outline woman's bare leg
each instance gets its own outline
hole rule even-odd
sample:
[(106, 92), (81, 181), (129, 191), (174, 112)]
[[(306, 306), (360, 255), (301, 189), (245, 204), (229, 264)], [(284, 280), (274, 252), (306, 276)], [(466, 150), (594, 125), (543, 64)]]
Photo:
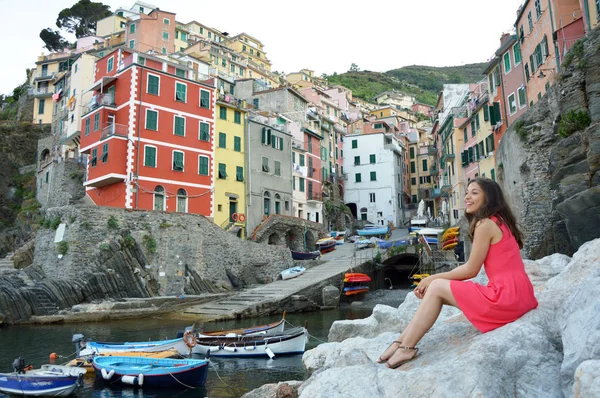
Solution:
[[(451, 290), (449, 280), (439, 279), (433, 281), (428, 287), (422, 302), (410, 323), (401, 336), (402, 346), (414, 347), (435, 322), (439, 315), (444, 304), (452, 305), (458, 307)], [(395, 364), (414, 357), (415, 353), (413, 350), (398, 350), (396, 345), (396, 350), (387, 362), (388, 367), (394, 367)]]

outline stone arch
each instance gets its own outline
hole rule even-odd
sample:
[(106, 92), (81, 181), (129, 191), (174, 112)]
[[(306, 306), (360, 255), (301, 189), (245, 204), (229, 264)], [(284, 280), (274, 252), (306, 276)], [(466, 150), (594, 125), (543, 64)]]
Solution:
[(277, 233), (273, 233), (269, 235), (268, 240), (268, 244), (271, 245), (277, 245), (281, 243), (281, 239), (279, 235)]
[(290, 228), (285, 235), (286, 245), (291, 249), (300, 251), (304, 250), (303, 231), (298, 228)]
[(50, 150), (46, 148), (41, 152), (41, 154), (39, 160), (40, 164), (43, 164), (47, 162), (50, 158)]
[(304, 237), (307, 251), (314, 251), (316, 248), (316, 244), (315, 246), (316, 239), (312, 231), (308, 230), (305, 233)]

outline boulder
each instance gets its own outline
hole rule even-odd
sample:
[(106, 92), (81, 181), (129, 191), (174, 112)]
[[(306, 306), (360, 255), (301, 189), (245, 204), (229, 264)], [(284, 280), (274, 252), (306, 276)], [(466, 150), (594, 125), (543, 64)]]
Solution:
[(600, 397), (600, 360), (583, 361), (576, 370), (575, 375), (575, 379), (572, 394), (573, 398)]
[(329, 285), (322, 288), (322, 301), (324, 307), (337, 307), (339, 303), (340, 295), (340, 290), (334, 286)]

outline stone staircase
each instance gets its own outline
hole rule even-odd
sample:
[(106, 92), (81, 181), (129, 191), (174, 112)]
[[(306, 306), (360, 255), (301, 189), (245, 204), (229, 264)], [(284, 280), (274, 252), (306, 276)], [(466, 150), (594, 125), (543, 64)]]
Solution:
[(42, 287), (29, 287), (29, 290), (36, 298), (38, 305), (36, 308), (36, 312), (38, 312), (38, 315), (53, 315), (58, 312), (58, 308), (55, 303), (52, 302), (47, 295), (46, 291)]
[(13, 258), (14, 254), (13, 253), (9, 253), (6, 257), (2, 258), (0, 258), (0, 275), (4, 274), (6, 272), (13, 271), (15, 270), (13, 262)]

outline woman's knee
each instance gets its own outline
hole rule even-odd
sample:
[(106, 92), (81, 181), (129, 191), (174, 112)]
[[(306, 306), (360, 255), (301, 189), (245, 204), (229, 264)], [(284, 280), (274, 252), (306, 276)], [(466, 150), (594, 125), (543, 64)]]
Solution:
[(443, 292), (447, 284), (446, 280), (437, 279), (433, 281), (432, 281), (427, 290), (427, 293), (429, 293), (434, 296), (441, 297), (443, 296)]

